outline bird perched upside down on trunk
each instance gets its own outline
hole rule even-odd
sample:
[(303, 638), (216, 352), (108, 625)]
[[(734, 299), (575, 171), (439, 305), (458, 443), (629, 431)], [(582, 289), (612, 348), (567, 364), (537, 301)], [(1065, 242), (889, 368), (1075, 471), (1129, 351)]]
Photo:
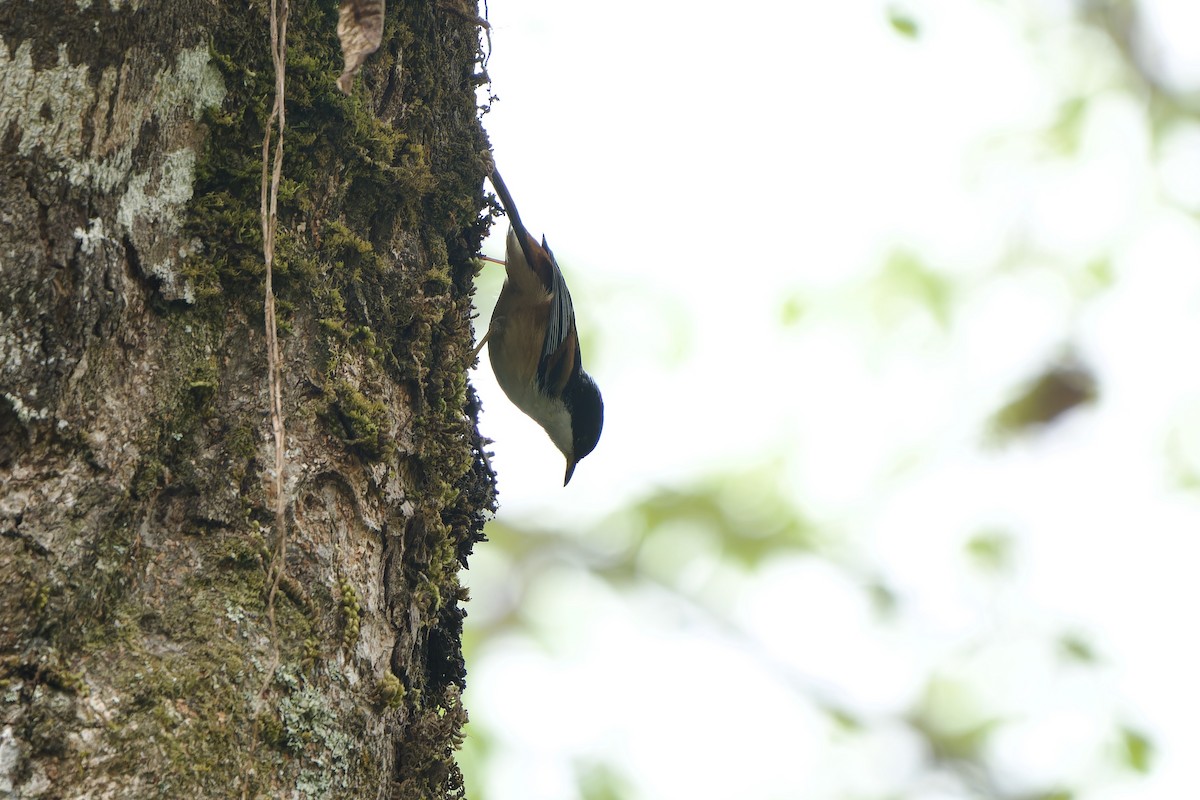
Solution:
[(564, 486), (569, 483), (577, 463), (596, 447), (603, 425), (603, 403), (597, 384), (583, 369), (571, 296), (562, 273), (543, 236), (540, 243), (525, 229), (506, 185), (495, 169), (490, 177), (511, 224), (506, 243), (506, 279), (494, 309), (487, 333), (476, 347), (476, 356), (487, 343), (492, 366), (500, 387), (518, 408), (541, 425), (566, 459)]

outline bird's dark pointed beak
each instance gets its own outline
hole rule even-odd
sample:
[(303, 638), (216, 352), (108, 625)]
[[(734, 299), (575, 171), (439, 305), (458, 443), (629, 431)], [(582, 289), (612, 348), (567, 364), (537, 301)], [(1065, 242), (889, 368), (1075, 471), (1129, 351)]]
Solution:
[(577, 460), (568, 460), (565, 475), (563, 487), (565, 487), (571, 479), (577, 463)]

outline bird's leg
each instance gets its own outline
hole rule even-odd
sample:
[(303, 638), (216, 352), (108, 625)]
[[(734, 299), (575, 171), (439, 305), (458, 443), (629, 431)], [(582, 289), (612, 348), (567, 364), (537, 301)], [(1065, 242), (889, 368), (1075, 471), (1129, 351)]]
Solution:
[(478, 358), (479, 355), (484, 346), (488, 341), (492, 332), (490, 325), (488, 330), (480, 340), (475, 348), (469, 361), (470, 364), (474, 364)]

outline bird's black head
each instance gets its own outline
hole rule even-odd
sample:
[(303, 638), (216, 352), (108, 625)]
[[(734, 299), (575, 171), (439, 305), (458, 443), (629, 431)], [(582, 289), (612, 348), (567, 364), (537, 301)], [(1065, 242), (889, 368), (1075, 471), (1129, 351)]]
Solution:
[(579, 370), (572, 377), (563, 393), (563, 400), (571, 416), (572, 434), (572, 460), (568, 463), (564, 482), (565, 486), (570, 480), (576, 464), (596, 448), (603, 426), (603, 403), (600, 391), (594, 380), (585, 372)]

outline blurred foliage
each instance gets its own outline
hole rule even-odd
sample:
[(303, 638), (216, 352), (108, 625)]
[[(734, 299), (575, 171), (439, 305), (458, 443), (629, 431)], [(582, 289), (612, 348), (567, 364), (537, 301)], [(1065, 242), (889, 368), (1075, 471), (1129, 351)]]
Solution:
[(971, 560), (980, 570), (991, 573), (1005, 572), (1011, 569), (1013, 560), (1014, 536), (1010, 533), (1005, 531), (990, 530), (980, 532), (968, 540), (966, 547)]
[(1068, 157), (1078, 154), (1089, 106), (1089, 98), (1076, 95), (1059, 104), (1056, 120), (1045, 133), (1044, 140), (1052, 149), (1055, 154), (1061, 157)]
[(667, 488), (649, 497), (631, 510), (638, 528), (648, 534), (681, 521), (708, 530), (720, 544), (723, 556), (746, 568), (756, 567), (768, 558), (773, 558), (789, 551), (811, 551), (820, 545), (818, 529), (801, 514), (779, 484), (777, 465), (770, 465), (756, 472), (716, 478), (686, 488)]
[(944, 331), (949, 328), (954, 297), (950, 281), (944, 276), (932, 269), (916, 253), (902, 250), (891, 254), (884, 263), (874, 285), (875, 302), (882, 320), (886, 323), (895, 321), (908, 310), (905, 306), (911, 306), (927, 311)]
[(1073, 357), (1068, 357), (1049, 366), (1040, 374), (1018, 390), (1016, 397), (1007, 403), (994, 414), (989, 424), (992, 439), (1003, 442), (1023, 434), (1047, 427), (1071, 410), (1095, 402), (1098, 392), (1096, 380), (1091, 370)]
[[(756, 569), (788, 552), (828, 560), (853, 577), (883, 619), (899, 612), (903, 603), (893, 589), (845, 556), (844, 543), (820, 534), (782, 489), (775, 468), (762, 473), (709, 479), (689, 488), (663, 488), (578, 535), (495, 522), (489, 527), (489, 547), (506, 553), (507, 609), (490, 607), (487, 621), (469, 626), (465, 647), (470, 664), (487, 641), (521, 632), (531, 640), (541, 640), (537, 619), (528, 613), (526, 598), (545, 579), (554, 579), (566, 567), (609, 583), (615, 593), (650, 586), (669, 593), (706, 622), (708, 635), (724, 638), (743, 652), (756, 654), (768, 669), (824, 713), (834, 729), (849, 737), (865, 736), (882, 720), (864, 715), (765, 654), (761, 643), (734, 623), (704, 584), (692, 585), (679, 580), (696, 561), (717, 559), (752, 580)], [(932, 674), (911, 709), (895, 719), (922, 742), (930, 768), (967, 795), (1012, 800), (1074, 796), (1056, 786), (1032, 796), (1003, 792), (988, 760), (991, 737), (1007, 723), (988, 712), (987, 689), (962, 672)], [(591, 761), (575, 765), (580, 800), (637, 797), (634, 785), (616, 765)], [(984, 530), (967, 541), (965, 557), (982, 570), (1001, 576), (1012, 570), (1014, 537), (1003, 530)], [(464, 766), (471, 775), (497, 751), (503, 735), (476, 722), (470, 724)], [(1073, 633), (1046, 639), (1046, 650), (1059, 652), (1076, 664), (1089, 665), (1098, 661), (1085, 638)], [(1129, 728), (1119, 730), (1124, 762), (1135, 769), (1144, 769), (1152, 749), (1149, 740)], [(678, 532), (677, 545), (661, 558), (645, 558), (658, 537), (673, 536)], [(920, 797), (898, 790), (894, 797)]]
[(1106, 257), (1101, 257), (1092, 260), (1085, 267), (1082, 284), (1080, 288), (1080, 295), (1089, 295), (1112, 288), (1114, 281), (1112, 258)]
[[(870, 571), (845, 542), (802, 513), (801, 503), (780, 480), (778, 463), (754, 470), (715, 475), (689, 486), (661, 487), (580, 535), (497, 522), (490, 529), (490, 547), (503, 552), (508, 569), (507, 608), (490, 608), (487, 621), (470, 629), (468, 662), (488, 639), (522, 633), (533, 636), (531, 619), (520, 612), (525, 597), (542, 578), (565, 567), (590, 576), (620, 593), (647, 586), (670, 592), (708, 617), (712, 632), (765, 659), (750, 634), (737, 628), (705, 582), (683, 580), (697, 563), (714, 563), (748, 579), (775, 559), (802, 554), (825, 560), (850, 577), (882, 619), (903, 620), (906, 596)], [(988, 701), (995, 688), (968, 671), (960, 674), (932, 670), (911, 706), (890, 716), (869, 716), (825, 696), (802, 678), (786, 681), (828, 717), (831, 729), (849, 738), (864, 737), (873, 729), (897, 725), (921, 742), (927, 773), (948, 779), (952, 787), (937, 796), (996, 798), (1000, 800), (1074, 800), (1081, 787), (1054, 785), (1014, 792), (996, 774), (991, 744), (1011, 720), (997, 717)], [(1200, 119), (1200, 95), (1175, 95), (1155, 71), (1139, 28), (1139, 4), (1131, 0), (1073, 0), (1077, 22), (1104, 37), (1120, 60), (1118, 90), (1149, 98), (1148, 127), (1155, 138), (1179, 121)], [(1044, 369), (1013, 390), (986, 422), (986, 439), (1002, 443), (1046, 430), (1072, 411), (1096, 403), (1101, 392), (1095, 372), (1076, 352), (1046, 353)], [(900, 247), (884, 259), (866, 287), (872, 313), (886, 325), (919, 310), (949, 333), (967, 292), (914, 249)], [(1053, 619), (1043, 628), (1023, 627), (1018, 635), (990, 630), (962, 644), (952, 656), (977, 656), (999, 643), (1034, 639), (1049, 663), (1069, 674), (1105, 667), (1095, 645), (1082, 633), (1055, 631)], [(1014, 531), (990, 527), (959, 540), (961, 564), (974, 568), (986, 605), (1017, 582), (1019, 563)], [(1037, 153), (1068, 162), (1078, 157), (1098, 93), (1094, 86), (1065, 87), (1052, 117), (1037, 135)], [(588, 800), (637, 796), (635, 784), (614, 765), (590, 762), (577, 767), (578, 797)], [(1152, 770), (1156, 748), (1151, 734), (1113, 719), (1110, 731), (1119, 744), (1115, 760), (1136, 774)], [(1115, 284), (1112, 256), (1104, 252), (1063, 270), (1082, 278), (1071, 285), (1080, 305), (1105, 295)], [(807, 296), (782, 297), (777, 321), (786, 329), (804, 324), (811, 310)], [(473, 723), (468, 748), (472, 760), (485, 761), (500, 739), (499, 732)], [(890, 8), (885, 19), (896, 34), (919, 43), (922, 26), (903, 9)], [(922, 797), (919, 775), (909, 785), (894, 786), (888, 798)], [(1043, 30), (1031, 23), (1027, 35), (1060, 43), (1043, 19)], [(1028, 255), (1019, 241), (996, 273)], [(1200, 486), (1199, 470), (1190, 468), (1190, 480)]]
[(988, 718), (981, 712), (978, 693), (975, 687), (961, 679), (935, 674), (926, 685), (924, 694), (907, 720), (922, 736), (928, 744), (933, 760), (939, 762), (975, 762), (980, 760), (989, 737), (999, 724), (998, 720)]
[(1124, 761), (1129, 768), (1139, 773), (1147, 773), (1150, 769), (1151, 762), (1154, 752), (1154, 745), (1148, 736), (1142, 732), (1129, 727), (1124, 727), (1121, 731)]
[(805, 302), (799, 294), (794, 294), (784, 299), (780, 309), (780, 323), (786, 327), (793, 326), (799, 323), (804, 316), (807, 310)]
[(1097, 663), (1099, 659), (1092, 644), (1080, 634), (1069, 633), (1061, 636), (1058, 641), (1060, 653), (1069, 661), (1088, 665)]
[(888, 21), (895, 32), (906, 38), (913, 39), (918, 38), (920, 31), (919, 26), (914, 17), (900, 10), (893, 8), (888, 11)]
[[(750, 571), (787, 552), (812, 552), (829, 543), (795, 506), (780, 484), (778, 466), (772, 465), (753, 472), (721, 476), (686, 487), (666, 487), (615, 513), (584, 537), (565, 535), (558, 531), (528, 527), (517, 530), (498, 520), (489, 526), (492, 546), (504, 549), (517, 565), (528, 564), (539, 570), (554, 560), (583, 567), (616, 584), (649, 580), (668, 582), (677, 572), (685, 570), (693, 559), (715, 557)], [(652, 548), (670, 546), (666, 540), (679, 530), (687, 535), (681, 547), (671, 549), (670, 558), (646, 558)]]
[(587, 763), (577, 767), (579, 787), (582, 800), (623, 800), (631, 795), (631, 784), (627, 778), (617, 772), (612, 765), (601, 763)]

